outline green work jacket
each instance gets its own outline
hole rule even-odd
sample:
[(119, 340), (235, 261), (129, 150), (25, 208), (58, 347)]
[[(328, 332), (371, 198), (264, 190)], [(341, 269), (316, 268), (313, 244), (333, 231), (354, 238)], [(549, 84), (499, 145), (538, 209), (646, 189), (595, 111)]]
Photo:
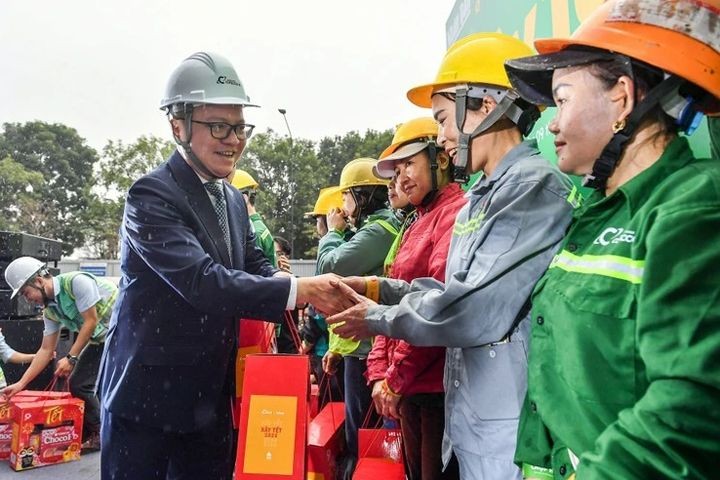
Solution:
[(673, 140), (657, 162), (607, 197), (598, 191), (588, 198), (571, 225), (562, 248), (534, 289), (527, 397), (522, 413), (515, 462), (551, 468), (547, 478), (566, 478), (576, 471), (578, 480), (607, 479), (718, 478), (720, 445), (720, 274), (720, 161), (694, 159), (685, 138)]
[(266, 257), (273, 267), (277, 267), (277, 262), (275, 254), (274, 240), (271, 233), (258, 213), (250, 214), (249, 216), (254, 233), (255, 233), (257, 246), (262, 250), (265, 257)]
[[(320, 241), (317, 263), (317, 271), (322, 274), (331, 272), (342, 276), (361, 275), (382, 275), (385, 258), (398, 233), (400, 226), (398, 219), (390, 209), (381, 209), (368, 216), (366, 221), (349, 241), (339, 232), (330, 230)], [(370, 341), (357, 341), (341, 338), (329, 328), (329, 348), (332, 352), (350, 356), (366, 357), (372, 347)]]

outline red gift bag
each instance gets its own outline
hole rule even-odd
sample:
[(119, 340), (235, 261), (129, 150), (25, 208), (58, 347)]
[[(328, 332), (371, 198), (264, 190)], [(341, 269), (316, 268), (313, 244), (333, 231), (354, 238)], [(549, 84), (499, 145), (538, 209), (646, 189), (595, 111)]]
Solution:
[(310, 388), (309, 411), (309, 416), (311, 420), (319, 413), (319, 386), (316, 384), (311, 384)]
[(403, 464), (386, 458), (381, 458), (365, 457), (359, 459), (352, 478), (354, 480), (403, 480), (406, 478)]
[(364, 429), (360, 428), (358, 434), (358, 447), (359, 459), (352, 480), (376, 480), (380, 478), (386, 480), (401, 480), (405, 478), (402, 449), (402, 437), (399, 429)]
[[(76, 398), (43, 399), (25, 402), (22, 397), (16, 402), (12, 402), (12, 418), (11, 422), (12, 436), (9, 462), (14, 471), (80, 459), (82, 436), (84, 402)], [(33, 397), (23, 397), (28, 400)]]
[(344, 433), (345, 409), (344, 402), (329, 402), (323, 408), (310, 422), (308, 430), (307, 459), (308, 467), (307, 480), (331, 480), (336, 478), (336, 461), (345, 448)]
[(248, 355), (263, 353), (270, 353), (274, 351), (275, 324), (259, 320), (247, 319), (240, 319), (238, 322), (238, 349), (236, 357), (235, 370), (235, 396), (237, 400), (233, 404), (233, 427), (239, 426), (240, 416), (240, 399), (242, 395), (244, 380), (245, 364), (245, 360)]
[(305, 449), (307, 440), (309, 383), (309, 361), (306, 355), (271, 355), (259, 354), (247, 356), (246, 361), (235, 475), (236, 480), (266, 480), (270, 479), (285, 480), (305, 480)]

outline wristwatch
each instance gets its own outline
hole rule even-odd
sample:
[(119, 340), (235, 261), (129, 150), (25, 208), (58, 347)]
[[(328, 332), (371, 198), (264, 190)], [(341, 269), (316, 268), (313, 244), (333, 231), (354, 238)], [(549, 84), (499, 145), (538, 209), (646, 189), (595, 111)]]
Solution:
[(78, 360), (78, 356), (74, 356), (68, 353), (65, 358), (68, 360), (71, 365), (75, 366)]

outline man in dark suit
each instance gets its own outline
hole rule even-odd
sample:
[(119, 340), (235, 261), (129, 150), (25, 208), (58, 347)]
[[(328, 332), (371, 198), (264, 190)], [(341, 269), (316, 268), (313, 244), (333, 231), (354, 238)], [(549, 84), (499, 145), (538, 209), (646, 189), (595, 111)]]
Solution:
[(177, 149), (167, 162), (135, 182), (128, 192), (122, 228), (120, 289), (106, 341), (99, 382), (102, 405), (102, 479), (231, 479), (234, 460), (230, 407), (233, 388), (237, 317), (279, 320), (285, 310), (313, 299), (314, 303), (333, 302), (334, 289), (329, 276), (295, 279), (271, 266), (255, 244), (242, 194), (221, 180), (233, 171), (253, 128), (244, 120), (244, 108), (252, 105), (230, 61), (219, 55), (200, 52), (185, 59), (171, 76), (161, 108), (167, 111)]

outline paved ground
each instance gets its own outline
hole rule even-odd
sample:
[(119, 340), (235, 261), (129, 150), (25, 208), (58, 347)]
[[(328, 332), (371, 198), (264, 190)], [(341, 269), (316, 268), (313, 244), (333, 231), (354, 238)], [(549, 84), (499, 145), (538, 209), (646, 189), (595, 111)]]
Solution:
[(100, 452), (94, 452), (81, 456), (81, 460), (66, 463), (32, 469), (16, 472), (12, 470), (7, 462), (0, 462), (0, 479), (5, 480), (27, 480), (31, 479), (40, 480), (96, 480), (100, 478)]

